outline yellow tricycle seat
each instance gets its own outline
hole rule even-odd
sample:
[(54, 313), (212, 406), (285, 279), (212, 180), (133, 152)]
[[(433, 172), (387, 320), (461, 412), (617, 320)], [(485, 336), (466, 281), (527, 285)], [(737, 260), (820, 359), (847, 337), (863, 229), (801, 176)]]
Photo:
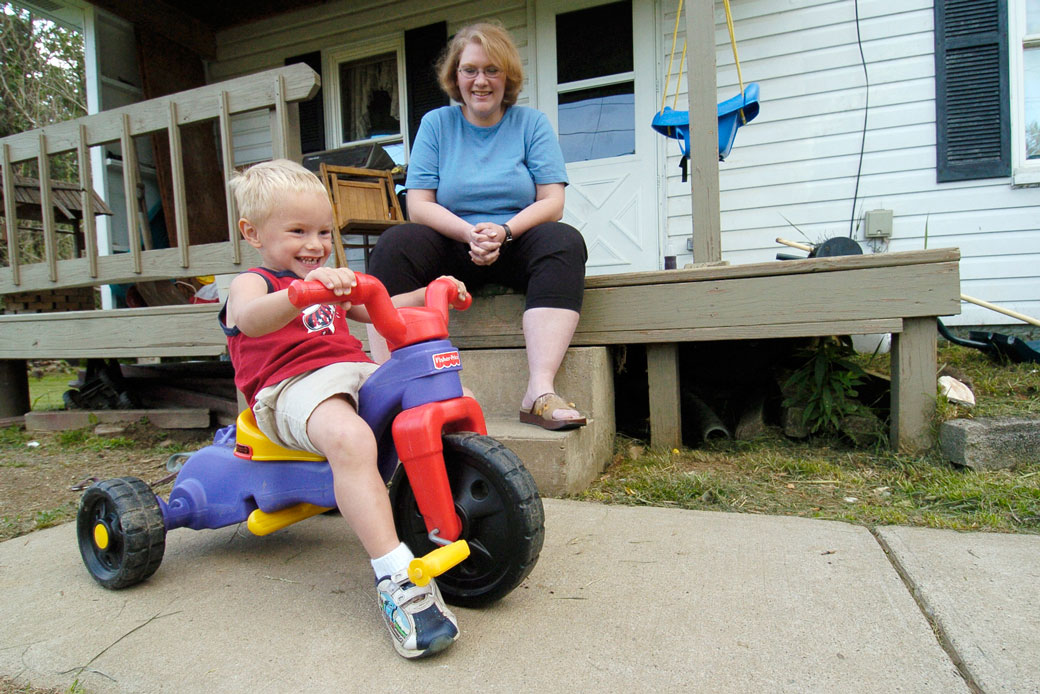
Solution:
[(236, 441), (234, 455), (240, 458), (259, 462), (272, 461), (291, 461), (320, 462), (326, 460), (324, 456), (306, 451), (290, 449), (273, 442), (261, 432), (258, 426), (252, 409), (247, 408), (238, 415), (236, 422)]

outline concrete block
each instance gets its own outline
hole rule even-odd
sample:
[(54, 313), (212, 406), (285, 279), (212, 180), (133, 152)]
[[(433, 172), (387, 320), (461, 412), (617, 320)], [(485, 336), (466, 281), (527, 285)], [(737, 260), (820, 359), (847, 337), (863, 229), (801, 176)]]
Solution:
[(1034, 462), (1040, 446), (1040, 419), (1008, 417), (995, 418), (958, 419), (945, 422), (940, 426), (939, 441), (942, 454), (951, 462), (978, 470), (989, 470), (1010, 468), (1023, 463)]
[(545, 497), (556, 497), (582, 492), (599, 476), (610, 462), (612, 454), (612, 435), (609, 446), (605, 447), (602, 442), (604, 425), (591, 423), (577, 430), (554, 432), (523, 424), (516, 420), (492, 419), (487, 422), (489, 435), (513, 451), (520, 459), (533, 477), (541, 495)]
[(582, 491), (601, 474), (612, 458), (615, 430), (613, 376), (610, 355), (606, 347), (577, 347), (569, 349), (556, 379), (557, 392), (575, 403), (576, 407), (587, 414), (589, 421), (584, 428), (563, 432), (550, 432), (535, 426), (522, 424), (518, 420), (519, 405), (529, 377), (524, 349), (462, 350), (462, 382), (471, 389), (483, 408), (490, 434), (516, 453), (530, 472), (543, 496), (558, 496)]

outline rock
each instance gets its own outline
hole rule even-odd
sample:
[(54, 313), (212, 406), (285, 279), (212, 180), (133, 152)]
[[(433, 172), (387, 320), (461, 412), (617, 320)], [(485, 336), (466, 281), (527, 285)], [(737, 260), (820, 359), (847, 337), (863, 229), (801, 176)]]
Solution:
[(782, 408), (781, 423), (784, 435), (791, 438), (798, 439), (804, 439), (809, 437), (810, 433), (808, 426), (804, 423), (803, 416), (805, 409), (804, 407), (796, 406), (794, 407), (786, 407)]
[(859, 413), (847, 415), (840, 420), (839, 427), (840, 432), (850, 439), (854, 445), (861, 447), (873, 445), (886, 437), (882, 421), (871, 412), (865, 410)]
[(117, 436), (125, 433), (127, 429), (126, 424), (116, 423), (101, 423), (96, 426), (93, 433), (97, 436)]
[(733, 437), (738, 440), (751, 440), (763, 434), (766, 428), (765, 419), (765, 395), (763, 391), (759, 390), (748, 399), (740, 416)]
[(939, 392), (951, 402), (971, 407), (973, 407), (976, 403), (974, 394), (969, 386), (954, 377), (947, 375), (943, 375), (938, 378)]

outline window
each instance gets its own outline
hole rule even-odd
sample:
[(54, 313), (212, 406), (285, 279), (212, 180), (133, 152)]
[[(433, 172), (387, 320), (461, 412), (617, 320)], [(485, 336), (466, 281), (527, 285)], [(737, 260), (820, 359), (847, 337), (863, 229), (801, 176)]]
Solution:
[(1016, 184), (1040, 184), (1040, 0), (1017, 0), (1013, 13), (1010, 28), (1016, 50), (1013, 57), (1021, 59), (1012, 63), (1013, 120), (1014, 180)]
[(328, 87), (325, 99), (328, 146), (332, 148), (368, 142), (377, 142), (397, 161), (404, 161), (404, 136), (407, 130), (403, 67), (403, 48), (398, 41), (338, 51), (329, 54), (325, 64), (324, 82)]
[[(568, 37), (557, 42), (558, 124), (560, 142), (566, 163), (635, 154), (635, 115), (631, 1), (625, 1), (559, 14), (556, 18), (556, 37)], [(618, 40), (603, 40), (609, 36)]]
[(1040, 0), (1028, 0), (1026, 7), (1026, 28), (1023, 40), (1023, 77), (1025, 142), (1027, 159), (1040, 159)]

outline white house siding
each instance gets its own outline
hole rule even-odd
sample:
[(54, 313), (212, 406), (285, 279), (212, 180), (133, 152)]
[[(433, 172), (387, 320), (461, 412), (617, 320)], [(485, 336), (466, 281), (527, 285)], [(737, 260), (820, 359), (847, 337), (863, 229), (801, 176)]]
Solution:
[[(447, 21), (449, 34), (469, 23), (491, 17), (499, 19), (513, 34), (525, 59), (525, 70), (529, 75), (534, 71), (527, 61), (528, 45), (528, 7), (523, 0), (491, 4), (477, 1), (462, 2), (442, 0), (366, 1), (341, 0), (229, 29), (217, 35), (217, 59), (208, 66), (209, 81), (214, 82), (281, 66), (286, 58), (319, 50), (336, 50), (356, 43), (402, 37), (405, 31), (439, 21)], [(269, 159), (271, 155), (269, 124), (266, 113), (242, 114), (232, 119), (236, 164)], [(529, 90), (525, 88), (519, 102), (525, 104)]]
[[(864, 119), (865, 83), (857, 42), (854, 0), (731, 0), (743, 80), (761, 85), (761, 112), (755, 121), (740, 130), (730, 157), (720, 165), (723, 259), (735, 264), (768, 261), (778, 252), (799, 253), (775, 244), (776, 236), (809, 243), (850, 234), (850, 217), (855, 238), (877, 252), (956, 246), (962, 251), (962, 292), (1035, 316), (1040, 313), (1040, 189), (1011, 188), (1010, 178), (936, 184), (933, 0), (859, 0), (860, 33), (870, 88), (863, 161), (854, 213), (853, 203)], [(688, 184), (680, 182), (677, 147), (669, 143), (667, 166), (667, 233), (670, 247), (684, 249), (691, 222)], [(715, 3), (719, 101), (739, 92), (722, 2)], [(894, 233), (890, 243), (866, 242), (860, 226), (864, 211), (881, 208), (894, 210)], [(997, 313), (964, 303), (960, 317), (947, 319), (949, 324), (997, 324), (1017, 322)], [(667, 65), (676, 2), (664, 4), (663, 65)], [(692, 257), (679, 255), (680, 266)]]

